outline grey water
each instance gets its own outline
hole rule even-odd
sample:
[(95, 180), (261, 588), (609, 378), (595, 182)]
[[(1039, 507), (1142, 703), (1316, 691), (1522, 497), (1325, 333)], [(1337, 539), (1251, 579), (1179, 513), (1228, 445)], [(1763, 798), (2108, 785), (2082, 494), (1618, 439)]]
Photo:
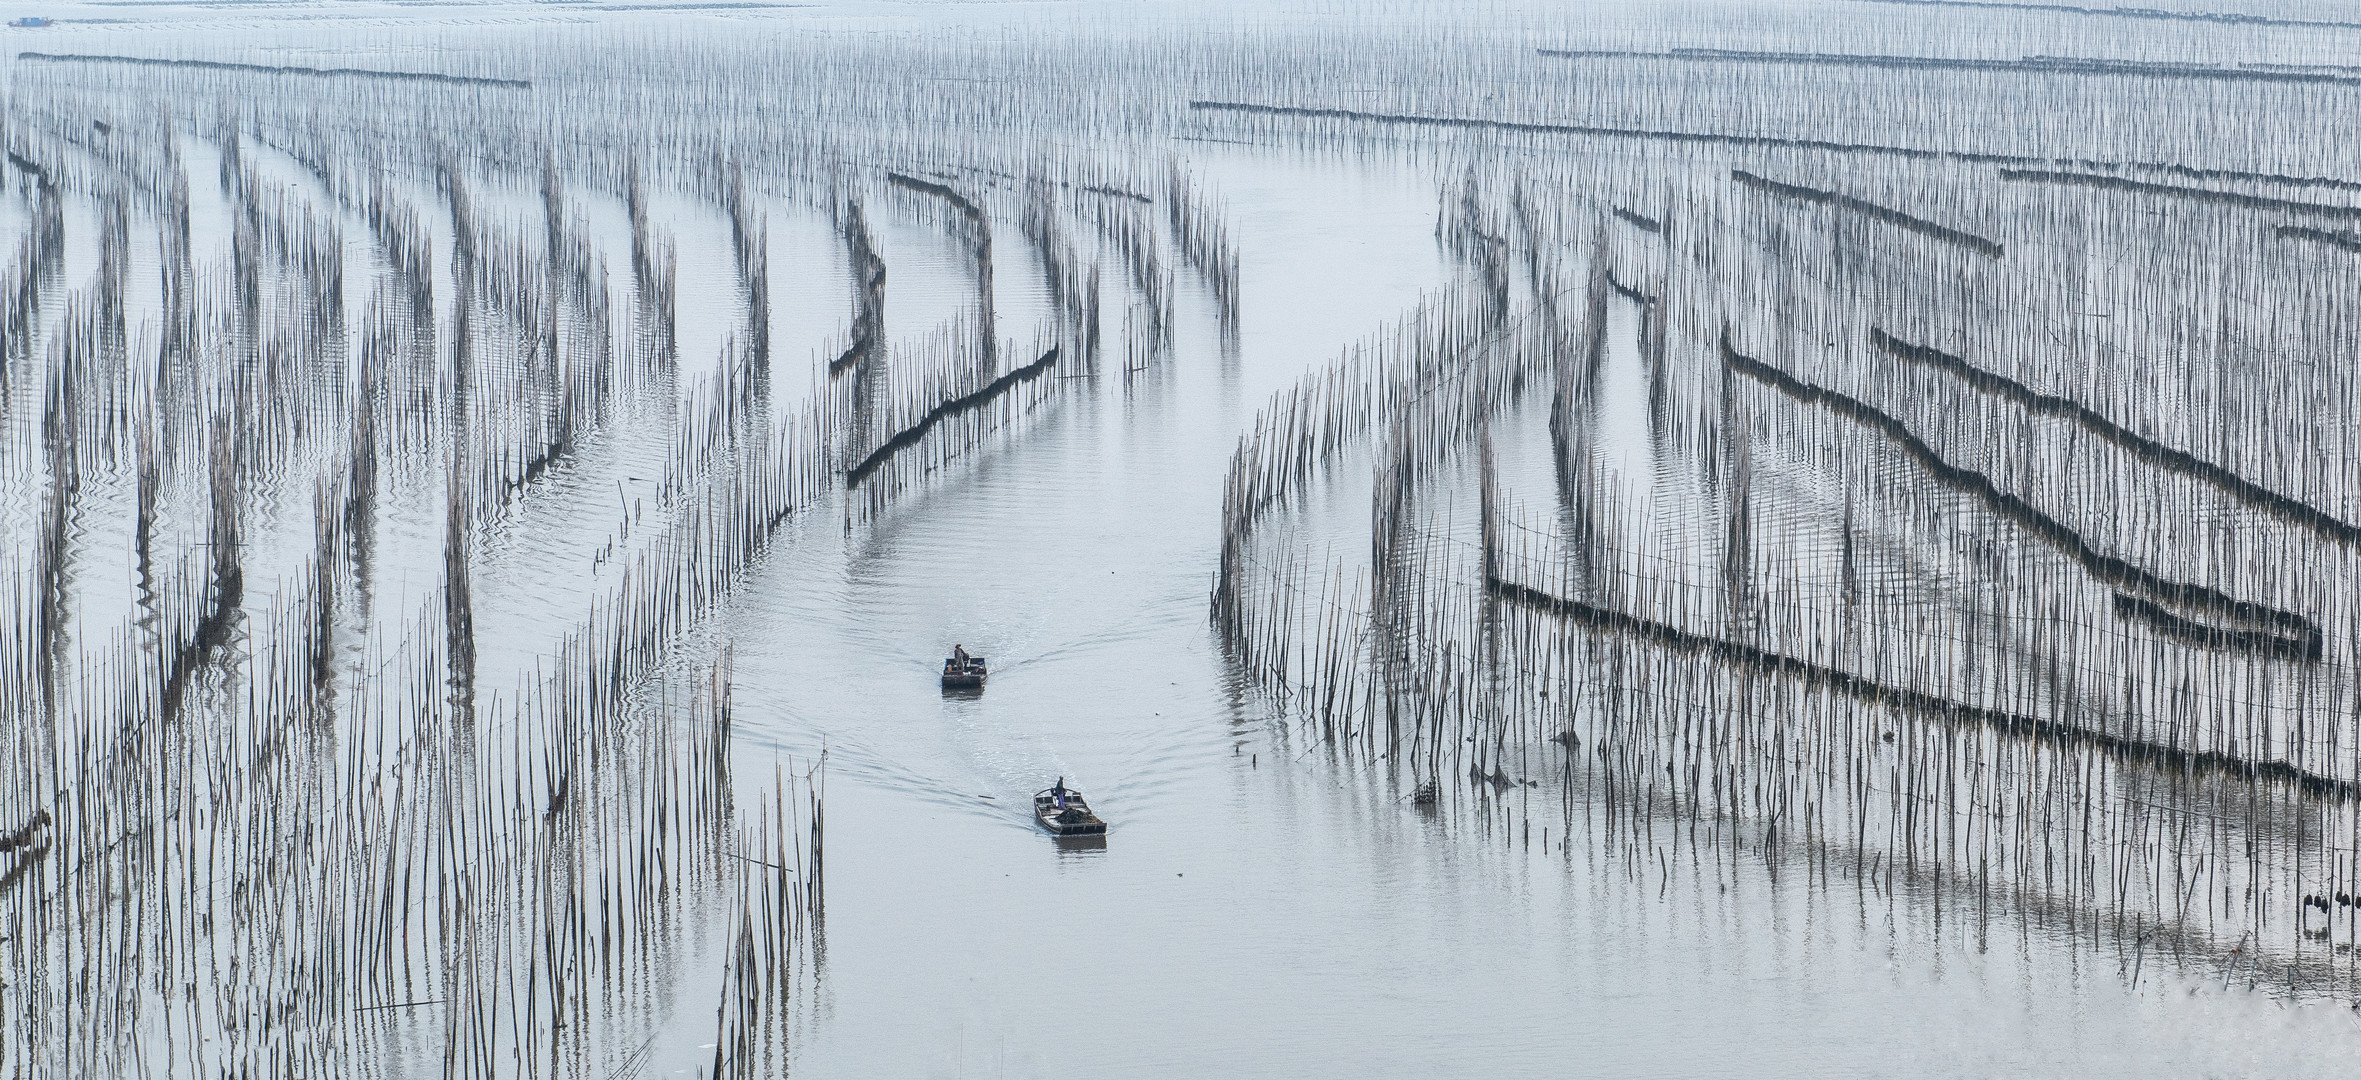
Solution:
[[(1208, 620), (1228, 458), (1270, 396), (1457, 281), (1435, 229), (1444, 164), (1175, 142), (1202, 184), (1222, 194), (1242, 261), (1240, 322), (1225, 334), (1206, 289), (1181, 269), (1172, 349), (1138, 368), (1078, 377), (862, 522), (830, 504), (799, 515), (769, 544), (699, 634), (732, 659), (736, 771), (766, 777), (777, 760), (826, 761), (828, 905), (809, 992), (791, 1004), (790, 1074), (815, 1077), (1200, 1076), (2343, 1076), (2361, 1065), (2361, 1023), (2350, 1008), (2256, 989), (2235, 968), (2149, 964), (2045, 927), (1945, 920), (1922, 895), (1894, 896), (1744, 853), (1710, 876), (1674, 856), (1601, 851), (1560, 791), (1452, 796), (1426, 807), (1382, 764), (1320, 737), (1233, 671)], [(523, 683), (611, 572), (595, 557), (646, 502), (673, 433), (652, 406), (625, 411), (523, 506), (489, 526), (475, 569), (487, 686)], [(218, 41), (261, 32), (298, 57), (329, 51), (291, 19), (347, 19), (336, 32), (441, 35), (578, 16), (566, 7), (488, 4), (429, 9), (224, 6), (174, 24), (64, 27), (42, 46), (132, 53), (192, 27)], [(783, 403), (813, 392), (847, 316), (844, 255), (823, 218), (781, 201), (770, 209), (774, 376)], [(1637, 315), (1612, 301), (1596, 454), (1637, 505), (1691, 506), (1693, 476), (1651, 439)], [(743, 314), (730, 281), (728, 219), (684, 195), (658, 199), (681, 253), (680, 376), (652, 394), (687, 401)], [(915, 339), (962, 310), (970, 282), (939, 227), (880, 203), (871, 210), (888, 267), (888, 333)], [(437, 488), (421, 480), (393, 486), (373, 634), (396, 637), (438, 573)], [(98, 522), (125, 497), (119, 487), (78, 525), (81, 631), (92, 642), (133, 616), (120, 530)], [(1524, 505), (1554, 503), (1545, 391), (1498, 420), (1506, 489)], [(1314, 491), (1296, 529), (1316, 552), (1367, 544), (1365, 460)], [(657, 1021), (647, 1075), (700, 1076), (712, 1054), (710, 1002), (698, 997)], [(1052, 840), (1028, 816), (1030, 793), (1060, 779), (1086, 792), (1113, 827), (1101, 844)], [(1006, 220), (997, 299), (1005, 336), (1023, 343), (1048, 303)], [(892, 33), (922, 23), (1013, 18), (952, 5), (862, 5), (827, 10)], [(37, 524), (39, 492), (29, 469), (9, 469), (0, 536), (21, 547)], [(976, 695), (941, 692), (934, 671), (954, 644), (991, 660), (990, 687)], [(615, 200), (584, 192), (576, 201), (613, 262), (630, 230)], [(259, 544), (302, 548), (306, 491), (282, 494)], [(200, 262), (228, 249), (230, 207), (197, 200)], [(1462, 468), (1429, 503), (1470, 532), (1475, 494)], [(656, 32), (692, 40), (758, 16), (686, 14)], [(64, 281), (88, 280), (90, 223), (75, 219)], [(12, 194), (0, 219), (0, 244), (13, 245), (29, 210)], [(185, 154), (194, 192), (214, 160), (195, 136)], [(9, 415), (8, 454), (33, 444), (31, 416)], [(532, 196), (513, 192), (486, 211), (530, 219)], [(302, 185), (300, 166), (257, 153), (271, 175)]]

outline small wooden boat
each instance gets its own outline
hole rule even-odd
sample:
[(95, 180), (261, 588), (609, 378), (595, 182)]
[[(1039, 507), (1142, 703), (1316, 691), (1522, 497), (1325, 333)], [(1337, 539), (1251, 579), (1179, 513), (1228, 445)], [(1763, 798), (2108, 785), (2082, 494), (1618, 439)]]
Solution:
[(986, 680), (987, 670), (984, 658), (965, 653), (962, 648), (944, 661), (941, 678), (941, 687), (946, 690), (981, 690)]
[(1057, 785), (1036, 793), (1034, 799), (1035, 815), (1045, 829), (1057, 836), (1104, 836), (1108, 824), (1096, 816), (1080, 793), (1063, 785), (1062, 777)]

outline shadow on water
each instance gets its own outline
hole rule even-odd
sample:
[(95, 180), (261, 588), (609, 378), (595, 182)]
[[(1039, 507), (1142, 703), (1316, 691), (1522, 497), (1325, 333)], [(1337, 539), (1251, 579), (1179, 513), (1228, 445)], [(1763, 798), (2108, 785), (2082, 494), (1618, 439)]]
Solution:
[(1052, 837), (1052, 842), (1062, 861), (1075, 858), (1083, 858), (1105, 852), (1109, 846), (1106, 834), (1088, 836), (1066, 836)]

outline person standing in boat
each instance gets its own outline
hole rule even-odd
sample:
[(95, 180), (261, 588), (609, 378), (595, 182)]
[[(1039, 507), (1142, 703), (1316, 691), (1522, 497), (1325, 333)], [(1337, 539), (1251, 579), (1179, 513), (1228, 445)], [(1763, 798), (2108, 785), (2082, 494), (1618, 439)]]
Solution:
[(963, 645), (955, 644), (954, 649), (954, 657), (958, 664), (963, 667), (971, 663), (972, 658), (964, 649)]
[(1055, 806), (1062, 811), (1066, 806), (1066, 791), (1063, 785), (1062, 774), (1052, 789)]

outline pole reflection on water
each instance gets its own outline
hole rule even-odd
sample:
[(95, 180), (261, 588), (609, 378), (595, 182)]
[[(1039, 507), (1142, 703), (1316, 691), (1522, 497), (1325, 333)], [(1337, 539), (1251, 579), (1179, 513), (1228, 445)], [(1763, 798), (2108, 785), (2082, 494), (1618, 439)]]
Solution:
[[(1667, 14), (1616, 6), (1265, 12), (1166, 8), (376, 9), (329, 25), (305, 9), (114, 8), (13, 58), (0, 248), (0, 522), (9, 600), (0, 650), (0, 946), (17, 1009), (1, 1057), (28, 1075), (356, 1072), (361, 1062), (448, 1075), (1626, 1075), (2338, 1074), (2354, 1047), (2355, 689), (2348, 316), (2345, 151), (2312, 137), (2339, 104), (2333, 49), (2264, 20), (1824, 3), (1756, 10), (1702, 3)], [(1085, 792), (1109, 836), (1048, 837), (1030, 799), (1056, 776)], [(2074, 48), (2237, 66), (1919, 58), (1932, 39), (2043, 57)], [(956, 644), (992, 659), (988, 690), (943, 690), (938, 666)]]

